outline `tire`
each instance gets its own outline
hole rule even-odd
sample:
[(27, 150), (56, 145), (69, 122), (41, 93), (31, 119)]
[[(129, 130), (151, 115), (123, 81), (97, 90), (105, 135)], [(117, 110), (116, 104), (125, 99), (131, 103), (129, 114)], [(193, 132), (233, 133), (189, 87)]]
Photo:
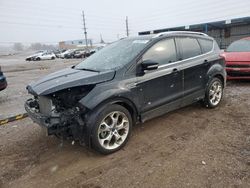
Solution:
[(42, 60), (38, 57), (38, 58), (35, 59), (38, 61)]
[(92, 126), (91, 137), (91, 142), (93, 149), (100, 153), (105, 154), (110, 154), (119, 150), (124, 147), (128, 140), (132, 129), (132, 124), (133, 122), (130, 114), (127, 109), (122, 106), (114, 104), (110, 104), (102, 107), (96, 110), (90, 115), (89, 120), (89, 125)]
[(214, 77), (209, 83), (207, 88), (206, 91), (205, 95), (204, 102), (203, 101), (205, 107), (209, 108), (213, 108), (217, 107), (220, 103), (222, 99), (223, 95), (223, 85), (222, 81), (218, 78)]
[(53, 60), (56, 58), (54, 57), (50, 58)]

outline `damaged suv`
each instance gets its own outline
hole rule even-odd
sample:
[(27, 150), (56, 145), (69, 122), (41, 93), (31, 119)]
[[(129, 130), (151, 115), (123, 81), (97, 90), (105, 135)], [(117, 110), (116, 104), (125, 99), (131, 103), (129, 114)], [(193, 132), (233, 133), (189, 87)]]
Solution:
[(220, 50), (215, 40), (203, 33), (189, 32), (169, 32), (151, 35), (125, 38), (109, 45), (77, 65), (49, 75), (34, 83), (27, 86), (27, 91), (34, 96), (25, 103), (25, 108), (32, 120), (47, 129), (49, 135), (55, 135), (62, 138), (71, 138), (87, 145), (104, 154), (108, 154), (117, 151), (125, 145), (130, 135), (133, 125), (164, 114), (171, 111), (201, 100), (209, 108), (214, 108), (219, 104), (222, 98), (226, 75), (224, 62), (224, 58), (220, 56)]

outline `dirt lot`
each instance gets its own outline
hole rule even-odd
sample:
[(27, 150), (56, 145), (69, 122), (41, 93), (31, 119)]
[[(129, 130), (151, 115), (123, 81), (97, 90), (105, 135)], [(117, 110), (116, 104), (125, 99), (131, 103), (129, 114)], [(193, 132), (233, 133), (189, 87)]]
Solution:
[[(70, 141), (61, 141), (54, 137), (47, 137), (44, 130), (35, 124), (28, 118), (8, 124), (0, 127), (0, 187), (97, 187), (172, 187), (250, 187), (250, 118), (249, 114), (250, 104), (250, 82), (229, 82), (225, 92), (224, 100), (218, 108), (211, 110), (206, 109), (197, 104), (176, 111), (134, 127), (130, 141), (124, 149), (112, 155), (102, 156), (88, 149)], [(27, 83), (57, 69), (76, 63), (76, 61), (67, 61), (57, 60), (53, 62), (28, 63), (22, 62), (4, 64), (4, 69), (9, 82), (9, 88), (4, 93), (0, 93), (0, 114), (6, 114), (22, 110), (23, 102), (27, 96), (24, 88)], [(33, 66), (30, 71), (20, 71), (24, 69), (29, 70)], [(48, 67), (41, 70), (40, 67)]]

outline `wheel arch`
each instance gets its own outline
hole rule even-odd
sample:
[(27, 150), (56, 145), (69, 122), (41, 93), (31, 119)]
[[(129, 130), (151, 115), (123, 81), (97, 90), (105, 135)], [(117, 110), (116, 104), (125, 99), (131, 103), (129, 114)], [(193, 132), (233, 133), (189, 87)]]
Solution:
[(215, 77), (221, 80), (223, 84), (224, 88), (226, 85), (226, 72), (223, 66), (219, 64), (213, 64), (215, 65), (211, 66), (207, 73), (207, 87), (209, 83), (214, 77)]
[(116, 104), (120, 105), (127, 109), (131, 115), (133, 122), (134, 123), (136, 123), (138, 118), (137, 119), (138, 115), (138, 110), (135, 104), (129, 99), (125, 97), (111, 97), (103, 101), (92, 109), (91, 111), (95, 111), (95, 110), (105, 106), (105, 105)]
[(123, 97), (111, 97), (103, 101), (97, 105), (92, 109), (89, 109), (89, 111), (86, 115), (85, 118), (87, 118), (85, 122), (85, 132), (83, 136), (85, 144), (89, 147), (92, 148), (92, 135), (93, 127), (91, 123), (93, 121), (91, 113), (92, 113), (100, 109), (105, 107), (107, 105), (117, 104), (122, 106), (128, 110), (131, 115), (131, 116), (133, 123), (133, 124), (137, 122), (138, 112), (138, 111), (135, 105), (132, 101), (127, 98)]
[(215, 74), (213, 77), (220, 79), (222, 82), (224, 88), (225, 86), (225, 81), (224, 77), (220, 74)]

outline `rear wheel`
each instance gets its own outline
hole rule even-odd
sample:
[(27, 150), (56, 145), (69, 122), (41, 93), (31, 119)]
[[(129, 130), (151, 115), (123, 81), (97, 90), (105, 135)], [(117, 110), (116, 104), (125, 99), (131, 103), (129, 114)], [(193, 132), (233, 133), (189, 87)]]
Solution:
[(91, 119), (95, 122), (89, 122), (93, 125), (92, 136), (92, 145), (95, 150), (103, 154), (109, 154), (114, 152), (122, 148), (126, 143), (127, 142), (131, 132), (132, 126), (132, 119), (130, 114), (127, 109), (122, 106), (118, 105), (108, 105), (95, 111), (90, 119)]
[(50, 58), (53, 60), (56, 58), (54, 57)]
[(40, 61), (42, 59), (39, 57), (35, 59), (38, 61)]
[(223, 95), (223, 85), (222, 81), (218, 78), (213, 78), (210, 82), (207, 88), (204, 101), (204, 105), (209, 108), (214, 108), (218, 106), (222, 99)]

